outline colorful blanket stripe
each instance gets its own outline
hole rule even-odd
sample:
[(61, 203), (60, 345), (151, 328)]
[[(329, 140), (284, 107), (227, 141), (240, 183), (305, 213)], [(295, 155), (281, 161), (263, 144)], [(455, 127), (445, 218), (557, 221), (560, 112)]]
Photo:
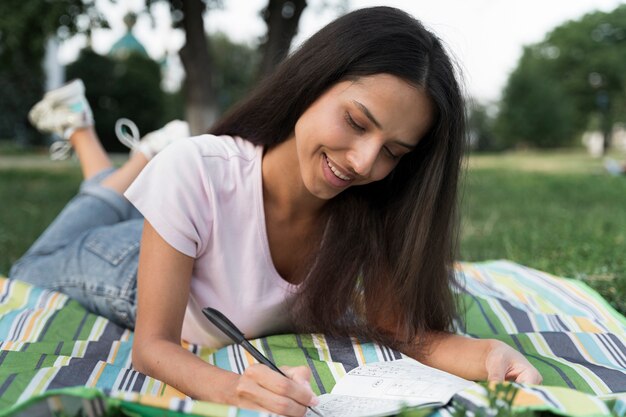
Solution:
[[(499, 339), (521, 350), (545, 377), (543, 386), (520, 386), (514, 402), (514, 410), (548, 410), (561, 415), (582, 416), (626, 416), (626, 320), (593, 291), (579, 281), (559, 278), (509, 262), (499, 262), (458, 264), (458, 271), (465, 287), (459, 294), (464, 313), (457, 323), (458, 331), (473, 337)], [(88, 312), (64, 295), (0, 277), (0, 416), (59, 415), (60, 410), (74, 416), (79, 408), (86, 415), (101, 416), (116, 409), (139, 415), (259, 416), (264, 414), (189, 399), (169, 386), (133, 370), (131, 364), (132, 332)], [(313, 389), (318, 393), (329, 392), (337, 379), (356, 366), (369, 362), (393, 360), (402, 357), (399, 353), (375, 344), (348, 338), (335, 339), (314, 334), (270, 336), (252, 342), (280, 365), (309, 365), (313, 372)], [(215, 351), (193, 345), (183, 346), (210, 363), (239, 373), (255, 360), (235, 345)], [(489, 391), (479, 384), (456, 395), (451, 404), (434, 411), (433, 416), (458, 415), (459, 408), (471, 415), (489, 407)]]

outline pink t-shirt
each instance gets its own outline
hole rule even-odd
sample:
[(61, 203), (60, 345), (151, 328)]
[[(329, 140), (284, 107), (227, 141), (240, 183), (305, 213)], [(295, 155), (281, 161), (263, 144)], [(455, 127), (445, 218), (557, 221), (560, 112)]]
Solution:
[(149, 163), (124, 194), (132, 202), (164, 240), (177, 250), (195, 259), (189, 298), (182, 330), (182, 339), (213, 348), (232, 343), (203, 316), (201, 309), (208, 306), (218, 309), (233, 321), (248, 338), (290, 331), (291, 327), (285, 304), (297, 288), (284, 280), (275, 269), (270, 254), (265, 223), (261, 169), (263, 148), (237, 137), (204, 135), (175, 141)]

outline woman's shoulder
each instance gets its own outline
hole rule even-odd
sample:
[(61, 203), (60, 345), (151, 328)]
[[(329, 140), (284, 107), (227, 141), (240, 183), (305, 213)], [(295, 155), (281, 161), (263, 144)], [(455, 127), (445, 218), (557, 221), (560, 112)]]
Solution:
[(170, 144), (151, 161), (149, 165), (163, 178), (174, 177), (186, 183), (198, 180), (205, 185), (211, 183), (221, 184), (227, 178), (242, 178), (257, 172), (262, 156), (262, 148), (248, 141), (238, 137), (224, 136), (217, 136), (206, 134), (192, 137), (178, 139)]
[(208, 134), (195, 136), (179, 141), (181, 147), (186, 147), (188, 152), (197, 152), (200, 157), (210, 158), (215, 157), (228, 160), (235, 158), (246, 160), (253, 160), (258, 154), (260, 150), (258, 146), (242, 138), (224, 135), (217, 136)]

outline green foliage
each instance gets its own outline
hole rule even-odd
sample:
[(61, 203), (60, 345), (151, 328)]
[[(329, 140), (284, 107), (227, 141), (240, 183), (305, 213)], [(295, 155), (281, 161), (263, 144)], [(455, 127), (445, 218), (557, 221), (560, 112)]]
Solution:
[(217, 100), (220, 111), (224, 112), (236, 102), (244, 97), (254, 84), (256, 72), (260, 58), (258, 50), (247, 45), (233, 42), (224, 33), (218, 33), (211, 36), (209, 40), (213, 62), (216, 68), (214, 82), (215, 90), (218, 95)]
[(498, 137), (502, 138), (504, 145), (522, 144), (533, 145), (539, 147), (560, 147), (570, 145), (574, 136), (573, 122), (574, 114), (571, 102), (562, 86), (554, 81), (545, 69), (546, 64), (533, 48), (526, 48), (517, 69), (512, 73), (503, 94), (503, 98), (495, 127)]
[[(114, 122), (121, 117), (129, 118), (136, 123), (142, 135), (161, 127), (170, 120), (184, 118), (184, 97), (182, 92), (164, 93), (161, 89), (161, 78), (159, 64), (139, 54), (132, 54), (123, 60), (97, 54), (88, 49), (82, 51), (77, 61), (68, 66), (66, 72), (68, 79), (81, 78), (85, 82), (87, 98), (93, 110), (98, 134), (107, 150), (112, 151), (126, 151), (114, 136)], [(209, 38), (217, 76), (214, 82), (219, 95), (218, 100), (221, 111), (225, 111), (235, 102), (243, 97), (251, 87), (254, 81), (254, 73), (258, 60), (258, 54), (256, 50), (246, 45), (234, 43), (221, 33)]]
[[(612, 121), (626, 121), (624, 110), (626, 87), (626, 5), (621, 5), (610, 13), (596, 12), (588, 14), (579, 20), (567, 22), (553, 30), (539, 46), (544, 53), (545, 59), (551, 62), (553, 78), (559, 81), (572, 96), (578, 115), (577, 127), (584, 128), (590, 115), (597, 112), (606, 111)], [(599, 99), (602, 94), (606, 95), (606, 103)]]
[(52, 1), (30, 0), (2, 0), (0, 7), (0, 137), (11, 138), (15, 137), (23, 143), (30, 143), (38, 137), (30, 127), (26, 119), (26, 115), (31, 106), (40, 98), (43, 92), (44, 78), (42, 67), (46, 39), (54, 34), (63, 40), (76, 33), (89, 31), (92, 27), (106, 26), (106, 22), (95, 9), (93, 0), (66, 0)]
[[(89, 34), (94, 27), (106, 27), (107, 23), (97, 9), (94, 0), (67, 0), (51, 1), (29, 0), (8, 0), (0, 2), (0, 138), (15, 139), (24, 145), (42, 142), (42, 136), (36, 133), (27, 120), (28, 109), (43, 95), (44, 76), (41, 63), (43, 59), (46, 39), (52, 35), (63, 41), (77, 33)], [(88, 99), (94, 111), (97, 130), (107, 150), (114, 151), (126, 150), (114, 139), (114, 121), (120, 117), (128, 117), (136, 122), (142, 134), (155, 130), (171, 119), (184, 117), (184, 97), (181, 93), (165, 94), (160, 90), (160, 73), (158, 64), (139, 56), (132, 56), (125, 60), (116, 62), (85, 50), (77, 62), (69, 66), (66, 73), (67, 78), (84, 78)], [(249, 46), (233, 43), (224, 35), (217, 34), (210, 41), (216, 72), (215, 83), (220, 110), (224, 111), (245, 94), (254, 82), (253, 74), (259, 60), (257, 51)], [(182, 11), (180, 2), (169, 2), (175, 24), (179, 24)], [(216, 0), (205, 0), (208, 9), (221, 7), (223, 2)], [(147, 4), (162, 0), (150, 0)]]
[(534, 415), (533, 411), (519, 412), (513, 412), (513, 403), (520, 389), (512, 383), (499, 383), (494, 386), (488, 383), (481, 383), (487, 391), (487, 397), (489, 406), (487, 410), (479, 410), (476, 414), (477, 417), (485, 416), (486, 417), (507, 417), (511, 416), (530, 417)]
[[(507, 382), (494, 384), (484, 382), (479, 384), (484, 387), (487, 397), (487, 407), (476, 410), (473, 414), (477, 417), (531, 417), (536, 415), (532, 410), (520, 411), (514, 411), (513, 406), (514, 401), (520, 389), (515, 385)], [(452, 417), (463, 417), (468, 414), (468, 410), (464, 404), (453, 400), (452, 405), (453, 408)]]
[(497, 134), (503, 137), (509, 145), (524, 143), (542, 147), (565, 146), (591, 126), (592, 121), (604, 131), (608, 131), (613, 123), (626, 120), (626, 5), (621, 5), (611, 12), (596, 12), (590, 13), (575, 21), (566, 22), (550, 32), (542, 42), (525, 48), (523, 55), (516, 69), (511, 75), (502, 97), (501, 109), (496, 126)]
[(467, 118), (470, 148), (475, 151), (501, 150), (506, 146), (499, 141), (499, 137), (494, 134), (494, 122), (493, 117), (489, 114), (487, 106), (473, 100), (468, 102), (467, 113)]
[(78, 59), (67, 67), (66, 73), (68, 79), (81, 78), (85, 84), (87, 98), (93, 110), (98, 134), (106, 149), (110, 151), (128, 151), (125, 147), (117, 142), (114, 132), (114, 126), (117, 119), (124, 117), (131, 119), (136, 123), (142, 135), (162, 127), (168, 120), (164, 120), (165, 108), (165, 98), (161, 88), (161, 76), (159, 64), (144, 56), (137, 54), (130, 54), (126, 59), (116, 59), (98, 54), (88, 49), (82, 51)]
[(185, 107), (183, 90), (179, 90), (175, 92), (163, 92), (163, 119), (166, 123), (169, 121), (177, 119), (180, 120), (185, 120), (184, 111)]

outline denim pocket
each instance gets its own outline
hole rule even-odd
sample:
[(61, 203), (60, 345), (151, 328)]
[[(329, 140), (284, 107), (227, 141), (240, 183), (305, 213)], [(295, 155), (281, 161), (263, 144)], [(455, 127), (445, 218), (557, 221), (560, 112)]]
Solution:
[(85, 241), (85, 248), (89, 251), (115, 266), (119, 265), (123, 261), (130, 255), (138, 251), (140, 243), (141, 227), (137, 227), (137, 222), (130, 221), (125, 224), (118, 224), (113, 227), (101, 227), (88, 234)]

